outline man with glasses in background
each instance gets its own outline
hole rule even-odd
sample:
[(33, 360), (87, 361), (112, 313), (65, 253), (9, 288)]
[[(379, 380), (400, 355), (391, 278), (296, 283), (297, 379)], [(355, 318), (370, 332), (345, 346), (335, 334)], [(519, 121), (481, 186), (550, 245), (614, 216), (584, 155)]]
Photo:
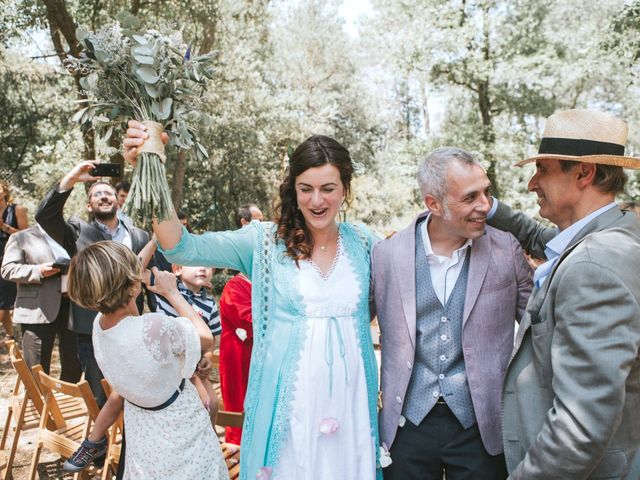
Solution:
[[(90, 173), (98, 162), (92, 161), (84, 161), (72, 168), (66, 176), (49, 191), (39, 206), (35, 216), (36, 220), (51, 238), (65, 249), (70, 256), (98, 241), (112, 240), (128, 247), (136, 254), (149, 242), (149, 236), (146, 232), (123, 221), (117, 216), (118, 204), (115, 188), (111, 184), (101, 181)], [(106, 398), (100, 382), (103, 377), (94, 356), (92, 340), (93, 321), (98, 314), (72, 303), (69, 329), (77, 333), (78, 355), (84, 374), (100, 407), (104, 404)], [(89, 223), (75, 216), (65, 220), (63, 213), (64, 206), (74, 186), (80, 182), (94, 182), (87, 191), (88, 199), (86, 208), (90, 218)], [(142, 294), (136, 300), (139, 311), (143, 311), (143, 299)]]

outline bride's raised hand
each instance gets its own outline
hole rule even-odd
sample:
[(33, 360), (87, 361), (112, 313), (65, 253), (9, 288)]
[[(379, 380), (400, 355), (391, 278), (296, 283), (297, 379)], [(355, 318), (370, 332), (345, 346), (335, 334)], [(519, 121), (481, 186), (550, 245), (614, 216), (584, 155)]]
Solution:
[[(128, 127), (123, 142), (124, 151), (123, 155), (126, 161), (134, 165), (136, 164), (136, 158), (138, 153), (138, 149), (149, 137), (147, 130), (147, 126), (140, 122), (132, 119), (128, 121)], [(169, 135), (164, 131), (161, 135), (162, 142), (166, 145), (169, 141)]]

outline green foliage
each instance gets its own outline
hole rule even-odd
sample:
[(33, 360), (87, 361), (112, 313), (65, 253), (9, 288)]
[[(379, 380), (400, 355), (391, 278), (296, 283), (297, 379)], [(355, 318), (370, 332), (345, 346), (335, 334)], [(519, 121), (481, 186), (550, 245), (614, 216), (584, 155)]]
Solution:
[(118, 15), (118, 22), (109, 24), (94, 33), (80, 27), (77, 31), (77, 37), (84, 49), (81, 59), (69, 59), (67, 66), (81, 75), (79, 84), (89, 96), (88, 106), (80, 110), (73, 116), (73, 120), (81, 124), (92, 123), (94, 128), (104, 132), (104, 138), (110, 138), (113, 127), (120, 125), (130, 118), (160, 122), (170, 134), (170, 144), (183, 149), (190, 149), (195, 146), (194, 152), (198, 159), (207, 159), (206, 149), (195, 139), (199, 125), (208, 123), (208, 116), (198, 109), (206, 82), (213, 74), (213, 53), (191, 56), (191, 48), (186, 46), (178, 33), (162, 29), (144, 30), (139, 19), (125, 11)]
[(622, 55), (625, 60), (634, 64), (640, 57), (640, 1), (636, 0), (624, 6), (624, 8), (613, 18), (609, 34), (602, 42), (604, 49), (615, 51), (618, 55)]
[(2, 0), (0, 11), (0, 45), (7, 48), (20, 43), (21, 37), (27, 32), (31, 32), (36, 29), (40, 29), (47, 28), (44, 21), (45, 15), (45, 9), (42, 3), (31, 0)]
[[(632, 125), (639, 124), (637, 88), (630, 92), (624, 82), (636, 82), (632, 66), (619, 64), (616, 56), (629, 57), (621, 51), (634, 45), (632, 33), (620, 43), (622, 50), (616, 54), (603, 50), (602, 43), (611, 33), (606, 19), (630, 16), (633, 9), (616, 0), (589, 0), (579, 3), (541, 0), (424, 2), (417, 9), (414, 2), (373, 1), (373, 13), (368, 19), (363, 36), (368, 58), (384, 67), (387, 76), (382, 94), (392, 99), (385, 105), (387, 124), (393, 125), (388, 142), (401, 140), (408, 144), (419, 144), (427, 140), (433, 145), (455, 145), (471, 151), (484, 160), (502, 197), (533, 213), (537, 209), (525, 187), (531, 171), (512, 167), (514, 162), (536, 152), (545, 118), (557, 109), (578, 108), (595, 108), (619, 114)], [(633, 151), (637, 138), (632, 126), (629, 150)], [(637, 32), (639, 23), (631, 20), (625, 26)], [(371, 93), (380, 96), (380, 90)]]
[[(203, 160), (209, 158), (206, 149), (197, 139), (197, 128), (208, 121), (208, 116), (199, 109), (206, 82), (213, 76), (213, 53), (191, 56), (191, 47), (186, 47), (178, 33), (162, 28), (145, 30), (140, 19), (124, 10), (117, 15), (117, 22), (108, 24), (95, 32), (78, 27), (76, 35), (83, 48), (81, 58), (68, 60), (67, 67), (80, 76), (79, 83), (88, 96), (87, 106), (74, 113), (72, 120), (82, 124), (89, 124), (99, 132), (104, 132), (104, 139), (110, 139), (114, 128), (133, 118), (142, 121), (159, 122), (170, 135), (170, 146), (192, 151), (196, 159)], [(171, 218), (172, 203), (164, 166), (164, 153), (143, 152), (134, 171), (125, 210), (133, 219), (144, 225), (149, 225), (154, 217), (161, 221)]]
[(3, 113), (0, 117), (0, 170), (2, 177), (8, 179), (17, 193), (18, 201), (27, 205), (32, 214), (39, 200), (55, 181), (60, 171), (57, 165), (62, 156), (68, 157), (68, 152), (80, 148), (80, 133), (69, 126), (68, 121), (73, 106), (68, 99), (73, 98), (74, 92), (71, 78), (50, 65), (30, 62), (14, 52), (0, 48), (0, 109)]

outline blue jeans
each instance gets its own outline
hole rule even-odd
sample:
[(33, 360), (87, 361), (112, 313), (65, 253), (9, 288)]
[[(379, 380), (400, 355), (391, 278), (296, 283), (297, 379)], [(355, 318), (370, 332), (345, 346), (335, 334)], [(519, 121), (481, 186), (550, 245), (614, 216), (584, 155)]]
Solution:
[(88, 382), (94, 396), (99, 407), (102, 408), (106, 401), (106, 396), (101, 384), (101, 380), (103, 375), (95, 359), (91, 335), (81, 334), (77, 334), (78, 356), (85, 378)]

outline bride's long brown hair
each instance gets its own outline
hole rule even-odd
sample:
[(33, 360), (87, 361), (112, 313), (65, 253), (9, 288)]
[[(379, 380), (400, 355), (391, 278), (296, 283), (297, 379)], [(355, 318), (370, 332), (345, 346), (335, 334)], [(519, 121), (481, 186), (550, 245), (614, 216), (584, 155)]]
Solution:
[(353, 173), (353, 167), (348, 150), (337, 141), (329, 137), (321, 135), (313, 135), (298, 146), (291, 156), (285, 178), (279, 188), (279, 202), (276, 207), (277, 223), (277, 237), (286, 244), (286, 254), (297, 262), (303, 259), (310, 258), (313, 248), (313, 238), (298, 207), (295, 185), (296, 178), (309, 168), (320, 167), (326, 164), (331, 164), (338, 169), (345, 192), (347, 203), (350, 197), (350, 186)]

